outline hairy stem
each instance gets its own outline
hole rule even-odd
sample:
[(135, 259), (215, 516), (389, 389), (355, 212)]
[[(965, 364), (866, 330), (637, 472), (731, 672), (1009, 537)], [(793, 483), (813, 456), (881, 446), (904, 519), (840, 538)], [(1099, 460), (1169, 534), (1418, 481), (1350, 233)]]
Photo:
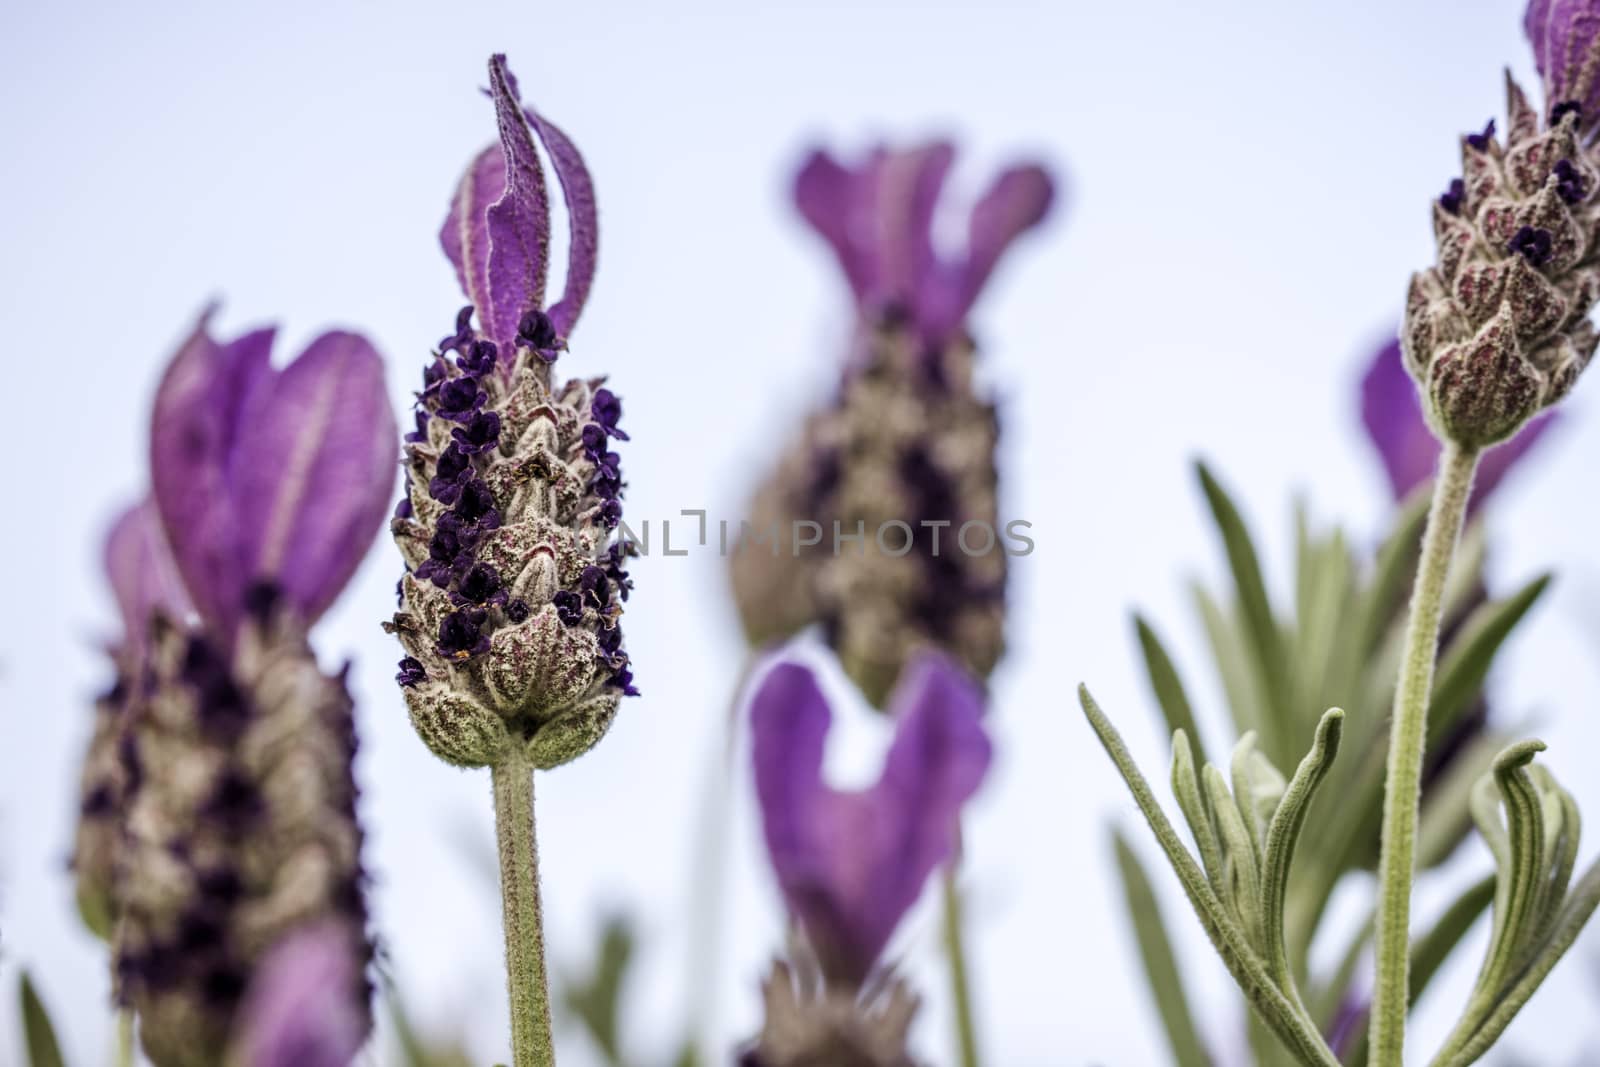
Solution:
[(553, 1067), (555, 1059), (543, 937), (535, 834), (533, 764), (521, 750), (512, 745), (512, 751), (491, 769), (499, 860), (510, 1007), (514, 1067)]
[(118, 1067), (133, 1067), (135, 1062), (134, 1047), (134, 1019), (131, 1009), (123, 1009), (117, 1013), (116, 1057), (115, 1062)]
[(960, 1067), (978, 1067), (979, 1057), (965, 946), (962, 901), (955, 868), (956, 860), (945, 868), (942, 881), (944, 904), (944, 935), (949, 963)]
[(1410, 900), (1414, 874), (1427, 718), (1440, 631), (1444, 589), (1466, 511), (1479, 452), (1448, 443), (1441, 456), (1412, 597), (1391, 724), (1384, 801), (1376, 931), (1377, 974), (1370, 1026), (1371, 1062), (1377, 1067), (1403, 1067), (1403, 1049), (1409, 997), (1409, 934)]

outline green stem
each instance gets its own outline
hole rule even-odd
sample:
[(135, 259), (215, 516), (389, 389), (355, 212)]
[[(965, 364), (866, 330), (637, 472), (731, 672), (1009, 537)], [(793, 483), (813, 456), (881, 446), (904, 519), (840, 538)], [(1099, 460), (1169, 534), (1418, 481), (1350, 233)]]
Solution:
[(116, 1063), (118, 1067), (134, 1067), (134, 1021), (132, 1011), (124, 1009), (117, 1013), (117, 1026)]
[(1409, 923), (1428, 709), (1440, 630), (1444, 589), (1463, 522), (1479, 452), (1449, 442), (1441, 456), (1413, 592), (1391, 725), (1384, 799), (1376, 936), (1377, 971), (1369, 1040), (1373, 1067), (1403, 1067), (1403, 1049), (1409, 997)]
[(491, 770), (499, 860), (510, 1007), (514, 1067), (553, 1067), (555, 1059), (543, 937), (535, 836), (533, 764), (516, 746)]
[(964, 1067), (978, 1067), (979, 1061), (973, 1006), (969, 983), (967, 959), (964, 941), (963, 909), (954, 860), (945, 870), (943, 876), (944, 918), (944, 936), (948, 955), (960, 1064)]

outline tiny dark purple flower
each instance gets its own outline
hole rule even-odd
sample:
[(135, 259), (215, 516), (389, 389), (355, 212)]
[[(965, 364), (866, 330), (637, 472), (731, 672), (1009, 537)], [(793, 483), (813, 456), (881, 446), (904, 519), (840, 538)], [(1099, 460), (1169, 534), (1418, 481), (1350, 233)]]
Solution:
[(471, 322), (474, 312), (473, 305), (464, 306), (458, 313), (455, 322), (455, 332), (441, 340), (438, 347), (441, 353), (454, 351), (458, 353), (466, 352), (473, 341), (475, 336)]
[[(1405, 368), (1398, 340), (1391, 340), (1376, 353), (1363, 378), (1361, 389), (1361, 414), (1368, 435), (1383, 463), (1396, 501), (1401, 500), (1434, 477), (1440, 449), (1437, 439), (1427, 425), (1416, 387)], [(1513, 439), (1486, 452), (1480, 462), (1468, 510), (1476, 511), (1522, 457), (1531, 450), (1560, 416), (1552, 412), (1533, 419)]]
[(630, 669), (624, 668), (615, 673), (608, 681), (608, 685), (621, 689), (624, 696), (637, 696), (641, 693), (633, 684), (634, 675)]
[(456, 421), (464, 420), (483, 406), (487, 400), (487, 394), (479, 388), (476, 379), (470, 376), (462, 376), (450, 380), (441, 387), (437, 407), (437, 413), (440, 417)]
[(1585, 180), (1578, 168), (1569, 160), (1563, 159), (1557, 162), (1552, 172), (1557, 179), (1557, 193), (1566, 204), (1575, 205), (1583, 200), (1587, 192)]
[(414, 509), (409, 496), (402, 496), (397, 503), (393, 514), (394, 518), (404, 520), (412, 518), (414, 513)]
[(475, 413), (463, 424), (452, 428), (452, 439), (464, 452), (479, 453), (491, 450), (498, 445), (501, 427), (500, 414), (491, 410), (482, 410)]
[(415, 426), (414, 430), (406, 434), (405, 440), (414, 443), (419, 443), (428, 440), (428, 427), (431, 416), (427, 411), (420, 409), (414, 412)]
[(427, 677), (425, 669), (421, 662), (413, 657), (408, 656), (401, 659), (398, 665), (399, 671), (395, 678), (402, 687), (409, 687), (421, 684)]
[(460, 493), (452, 511), (464, 523), (491, 529), (498, 527), (500, 518), (492, 493), (481, 479), (470, 477), (462, 484)]
[(603, 502), (597, 514), (597, 518), (601, 525), (608, 529), (614, 529), (620, 524), (622, 516), (622, 507), (619, 501), (612, 499)]
[(1491, 117), (1482, 132), (1467, 135), (1466, 140), (1467, 144), (1474, 149), (1481, 152), (1487, 150), (1493, 140), (1496, 130), (1496, 122)]
[(475, 340), (458, 357), (457, 362), (461, 369), (471, 375), (480, 377), (488, 374), (497, 366), (498, 350), (494, 342), (486, 340)]
[(430, 496), (447, 505), (454, 504), (459, 497), (462, 484), (471, 473), (470, 455), (457, 442), (452, 442), (441, 454), (436, 466), (436, 473), (429, 483)]
[(604, 454), (608, 440), (608, 436), (605, 429), (596, 423), (586, 423), (581, 432), (581, 436), (585, 457), (597, 463)]
[(607, 578), (605, 570), (595, 565), (588, 565), (580, 574), (578, 590), (585, 602), (599, 610), (605, 609), (607, 600)]
[(1459, 216), (1465, 198), (1465, 187), (1462, 178), (1452, 179), (1448, 188), (1438, 199), (1439, 205), (1449, 214)]
[(1544, 82), (1546, 100), (1552, 104), (1550, 121), (1552, 126), (1570, 111), (1577, 110), (1581, 130), (1587, 132), (1593, 128), (1595, 118), (1600, 115), (1600, 41), (1600, 0), (1531, 0), (1526, 9), (1524, 27), (1534, 52), (1536, 66)]
[(555, 593), (552, 600), (557, 610), (558, 617), (562, 623), (568, 626), (577, 626), (583, 619), (583, 600), (579, 594), (570, 590), (560, 590)]
[(924, 653), (909, 663), (891, 701), (896, 732), (877, 784), (858, 792), (836, 791), (822, 777), (824, 748), (833, 713), (810, 669), (785, 661), (767, 674), (752, 700), (752, 739), (756, 784), (769, 856), (789, 910), (801, 925), (828, 978), (858, 987), (873, 969), (903, 916), (917, 900), (929, 875), (954, 855), (961, 807), (981, 784), (991, 759), (991, 746), (982, 725), (983, 697), (977, 685), (940, 653)]
[(482, 609), (461, 609), (446, 615), (440, 625), (438, 648), (441, 655), (451, 659), (463, 659), (488, 651), (489, 639), (481, 631), (487, 616)]
[(892, 307), (915, 322), (928, 342), (938, 344), (960, 327), (1002, 255), (1017, 238), (1046, 218), (1054, 196), (1054, 183), (1042, 167), (1029, 164), (1004, 170), (971, 210), (965, 254), (953, 260), (938, 254), (933, 238), (935, 212), (956, 152), (951, 144), (935, 143), (908, 150), (877, 149), (855, 167), (845, 167), (824, 151), (813, 152), (795, 179), (794, 198), (800, 213), (835, 252), (862, 312), (875, 316)]
[(423, 395), (429, 395), (434, 392), (447, 376), (447, 370), (443, 361), (435, 358), (425, 367), (423, 372), (424, 386)]
[(531, 608), (526, 600), (519, 598), (510, 601), (505, 607), (506, 616), (514, 624), (518, 624), (527, 620), (532, 614)]
[(1508, 251), (1522, 256), (1531, 266), (1539, 267), (1548, 262), (1553, 252), (1553, 237), (1549, 230), (1525, 225), (1518, 230), (1508, 243)]
[(609, 435), (622, 440), (629, 440), (628, 435), (617, 427), (622, 414), (622, 400), (609, 389), (601, 388), (594, 393), (591, 404), (591, 414), (596, 423)]
[(461, 576), (452, 599), (462, 604), (483, 605), (491, 603), (504, 603), (507, 597), (498, 574), (491, 565), (480, 562), (472, 565)]

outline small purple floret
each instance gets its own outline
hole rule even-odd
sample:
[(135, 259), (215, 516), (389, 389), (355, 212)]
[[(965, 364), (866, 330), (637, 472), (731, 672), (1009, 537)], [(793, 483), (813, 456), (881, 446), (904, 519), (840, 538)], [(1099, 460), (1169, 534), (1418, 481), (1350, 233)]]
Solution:
[(1463, 179), (1458, 178), (1452, 180), (1448, 188), (1438, 199), (1439, 205), (1449, 214), (1459, 216), (1462, 208), (1465, 196), (1465, 188)]
[(1467, 135), (1466, 140), (1469, 146), (1478, 151), (1486, 151), (1492, 142), (1496, 131), (1496, 123), (1494, 119), (1490, 119), (1481, 133)]
[(427, 677), (425, 669), (420, 661), (413, 657), (408, 656), (398, 661), (399, 672), (396, 676), (397, 682), (403, 687), (411, 687), (421, 684)]
[(481, 377), (488, 374), (495, 368), (498, 356), (498, 349), (494, 342), (486, 340), (473, 341), (457, 358), (457, 362), (461, 369), (469, 374)]
[(1508, 244), (1508, 251), (1521, 255), (1531, 266), (1540, 267), (1549, 261), (1553, 253), (1553, 236), (1548, 230), (1530, 226), (1522, 226)]

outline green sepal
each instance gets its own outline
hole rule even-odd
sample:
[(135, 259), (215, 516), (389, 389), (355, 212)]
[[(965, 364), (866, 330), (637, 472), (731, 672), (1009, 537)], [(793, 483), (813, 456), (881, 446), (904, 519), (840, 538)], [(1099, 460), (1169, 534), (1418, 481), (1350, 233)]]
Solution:
[(23, 972), (20, 981), (19, 996), (25, 1043), (30, 1067), (64, 1067), (64, 1061), (54, 1027), (47, 1010), (39, 997), (27, 972)]

